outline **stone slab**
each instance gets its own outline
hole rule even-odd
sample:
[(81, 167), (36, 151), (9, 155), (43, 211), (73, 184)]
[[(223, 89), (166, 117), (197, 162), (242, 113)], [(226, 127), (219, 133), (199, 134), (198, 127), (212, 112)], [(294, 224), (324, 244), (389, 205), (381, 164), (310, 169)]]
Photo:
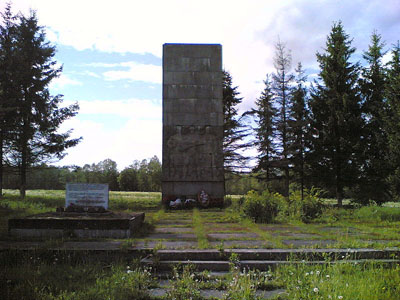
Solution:
[(293, 239), (291, 240), (282, 240), (282, 243), (289, 246), (290, 245), (297, 248), (304, 247), (315, 246), (319, 245), (318, 246), (324, 247), (335, 244), (338, 241), (334, 240), (305, 240), (299, 239), (301, 240)]
[(229, 248), (233, 247), (238, 248), (264, 248), (265, 246), (272, 247), (272, 243), (267, 241), (261, 240), (226, 240), (222, 241), (212, 241), (208, 244), (213, 247), (219, 247), (222, 243), (224, 248)]
[(212, 239), (221, 240), (229, 239), (227, 240), (233, 239), (238, 240), (236, 239), (247, 238), (257, 238), (261, 237), (256, 233), (249, 232), (245, 233), (211, 233), (207, 234), (207, 236)]
[(191, 233), (193, 232), (192, 228), (188, 227), (156, 227), (154, 232), (159, 233)]
[(158, 247), (161, 245), (166, 249), (173, 249), (192, 248), (196, 248), (199, 244), (195, 241), (140, 241), (136, 243), (135, 242), (135, 247), (138, 248), (142, 248), (146, 249)]
[(191, 233), (151, 233), (145, 238), (150, 239), (164, 239), (168, 240), (169, 239), (173, 240), (188, 239), (197, 239), (197, 237), (195, 234)]

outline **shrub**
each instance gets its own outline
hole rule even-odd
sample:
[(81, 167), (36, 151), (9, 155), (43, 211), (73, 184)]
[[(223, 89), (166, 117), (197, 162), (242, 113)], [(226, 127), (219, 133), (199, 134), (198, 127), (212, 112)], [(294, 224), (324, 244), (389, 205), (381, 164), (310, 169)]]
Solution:
[(272, 223), (277, 215), (279, 210), (280, 203), (282, 202), (282, 196), (278, 194), (272, 194), (267, 190), (260, 194), (254, 191), (249, 191), (246, 196), (242, 208), (245, 215), (252, 219), (257, 223)]
[(301, 219), (304, 222), (308, 222), (322, 215), (323, 207), (324, 207), (323, 202), (320, 196), (321, 196), (322, 191), (313, 187), (312, 189), (308, 190), (304, 190), (304, 197), (302, 201), (301, 196), (301, 191), (298, 190), (291, 192), (289, 199), (290, 199), (289, 206), (289, 216), (293, 217), (297, 219)]

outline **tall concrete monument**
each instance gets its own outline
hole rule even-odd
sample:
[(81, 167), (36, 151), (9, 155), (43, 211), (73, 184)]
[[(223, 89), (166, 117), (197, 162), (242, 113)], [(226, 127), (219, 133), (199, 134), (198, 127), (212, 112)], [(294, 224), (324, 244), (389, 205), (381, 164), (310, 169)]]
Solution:
[(198, 199), (200, 193), (209, 195), (209, 206), (223, 205), (224, 188), (223, 153), (222, 149), (223, 135), (222, 69), (222, 46), (215, 44), (163, 44), (163, 136), (162, 183), (162, 200), (165, 205), (178, 198), (185, 199)]

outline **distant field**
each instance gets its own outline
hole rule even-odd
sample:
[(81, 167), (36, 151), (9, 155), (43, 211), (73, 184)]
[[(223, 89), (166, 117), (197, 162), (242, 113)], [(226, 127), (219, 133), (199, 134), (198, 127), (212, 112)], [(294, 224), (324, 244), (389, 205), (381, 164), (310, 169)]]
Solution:
[[(161, 202), (161, 193), (157, 192), (118, 192), (110, 191), (109, 196), (109, 205), (111, 210), (132, 210), (141, 209), (150, 210), (159, 209)], [(65, 190), (28, 190), (25, 202), (29, 202), (42, 207), (55, 208), (61, 206), (65, 206)], [(5, 201), (10, 200), (19, 201), (19, 190), (3, 190)]]

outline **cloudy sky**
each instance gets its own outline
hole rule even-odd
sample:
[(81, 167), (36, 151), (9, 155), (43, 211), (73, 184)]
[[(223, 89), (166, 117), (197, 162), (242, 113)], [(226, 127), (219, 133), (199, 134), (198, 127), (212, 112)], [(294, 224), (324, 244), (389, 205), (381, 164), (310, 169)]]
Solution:
[[(354, 39), (353, 44), (357, 49), (356, 59), (362, 60), (362, 51), (366, 50), (373, 30), (381, 34), (388, 47), (400, 39), (400, 0), (283, 0), (279, 1), (265, 0), (205, 0), (201, 1), (183, 0), (115, 0), (111, 1), (89, 0), (13, 0), (14, 12), (21, 11), (26, 14), (30, 8), (36, 10), (40, 24), (46, 27), (47, 37), (57, 48), (56, 60), (63, 65), (63, 75), (51, 84), (52, 94), (63, 94), (65, 103), (80, 102), (80, 115), (64, 123), (64, 129), (74, 128), (74, 136), (83, 136), (83, 142), (68, 151), (68, 155), (58, 164), (63, 165), (95, 163), (110, 157), (122, 169), (137, 159), (141, 160), (156, 155), (161, 159), (162, 49), (163, 43), (218, 43), (223, 45), (223, 67), (231, 73), (243, 99), (241, 112), (251, 107), (261, 91), (266, 74), (273, 71), (274, 45), (279, 38), (291, 51), (294, 65), (301, 61), (311, 79), (319, 70), (314, 53), (322, 51), (333, 22), (341, 20), (347, 33)], [(6, 0), (0, 0), (0, 10), (3, 11)]]

